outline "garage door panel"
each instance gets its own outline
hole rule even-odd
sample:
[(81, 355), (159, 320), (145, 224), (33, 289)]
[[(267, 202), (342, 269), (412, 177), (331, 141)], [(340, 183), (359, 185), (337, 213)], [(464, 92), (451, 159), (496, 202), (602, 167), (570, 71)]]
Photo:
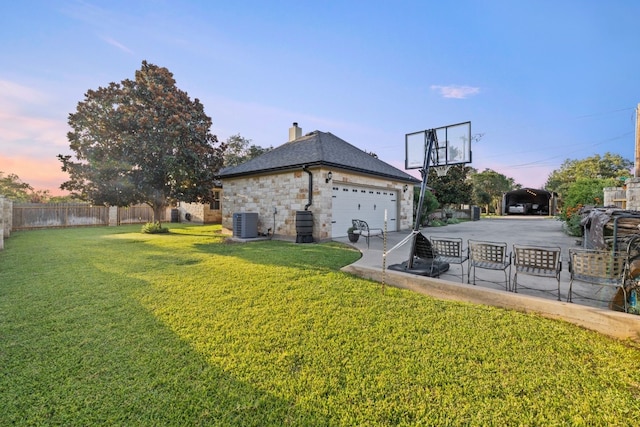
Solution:
[(333, 200), (332, 213), (332, 237), (336, 237), (345, 236), (348, 228), (352, 225), (351, 220), (356, 218), (366, 221), (371, 228), (384, 228), (384, 216), (385, 208), (387, 211), (387, 229), (390, 231), (397, 231), (397, 192), (373, 188), (342, 185), (333, 187), (332, 202)]

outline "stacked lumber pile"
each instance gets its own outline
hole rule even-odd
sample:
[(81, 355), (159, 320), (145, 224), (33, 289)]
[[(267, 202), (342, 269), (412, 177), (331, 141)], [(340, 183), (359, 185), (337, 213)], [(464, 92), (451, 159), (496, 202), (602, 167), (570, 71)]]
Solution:
[(629, 240), (634, 236), (640, 235), (640, 211), (633, 211), (614, 208), (601, 208), (589, 207), (584, 209), (580, 212), (583, 219), (584, 230), (589, 243), (586, 247), (603, 247), (603, 244), (612, 249), (615, 240), (616, 249), (621, 250), (626, 250)]
[(614, 230), (615, 232), (615, 237), (617, 241), (617, 248), (621, 249), (626, 247), (631, 237), (640, 235), (640, 216), (636, 217), (629, 217), (619, 218), (617, 221), (617, 230), (614, 223), (615, 217), (614, 215), (605, 225), (604, 230), (605, 241), (612, 247), (614, 238)]

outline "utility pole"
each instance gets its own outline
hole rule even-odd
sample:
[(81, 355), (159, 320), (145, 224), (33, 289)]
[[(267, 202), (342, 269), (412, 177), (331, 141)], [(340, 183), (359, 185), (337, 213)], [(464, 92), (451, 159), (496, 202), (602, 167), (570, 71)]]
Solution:
[(634, 174), (635, 179), (640, 177), (640, 103), (639, 103), (636, 110), (636, 117), (635, 140), (635, 153)]

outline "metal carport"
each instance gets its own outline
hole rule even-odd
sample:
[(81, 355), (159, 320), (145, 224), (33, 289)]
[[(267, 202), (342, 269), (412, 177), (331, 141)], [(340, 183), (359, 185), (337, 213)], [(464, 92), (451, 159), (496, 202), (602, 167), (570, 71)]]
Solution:
[(557, 194), (541, 189), (523, 188), (507, 192), (503, 196), (502, 213), (505, 215), (509, 214), (509, 206), (519, 204), (524, 204), (527, 208), (524, 214), (533, 215), (548, 215), (552, 216), (556, 214), (557, 204)]

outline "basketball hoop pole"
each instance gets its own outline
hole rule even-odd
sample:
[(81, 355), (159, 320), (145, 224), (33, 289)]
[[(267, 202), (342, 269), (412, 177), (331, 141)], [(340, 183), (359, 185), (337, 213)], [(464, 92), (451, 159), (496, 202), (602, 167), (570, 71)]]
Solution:
[(413, 266), (413, 255), (415, 251), (417, 233), (420, 229), (420, 221), (422, 209), (427, 183), (432, 151), (434, 145), (437, 141), (437, 135), (435, 129), (426, 130), (426, 147), (423, 163), (423, 168), (419, 170), (421, 171), (422, 181), (420, 193), (414, 228), (414, 236), (412, 240), (411, 251), (409, 255), (409, 259), (406, 267), (410, 270)]

